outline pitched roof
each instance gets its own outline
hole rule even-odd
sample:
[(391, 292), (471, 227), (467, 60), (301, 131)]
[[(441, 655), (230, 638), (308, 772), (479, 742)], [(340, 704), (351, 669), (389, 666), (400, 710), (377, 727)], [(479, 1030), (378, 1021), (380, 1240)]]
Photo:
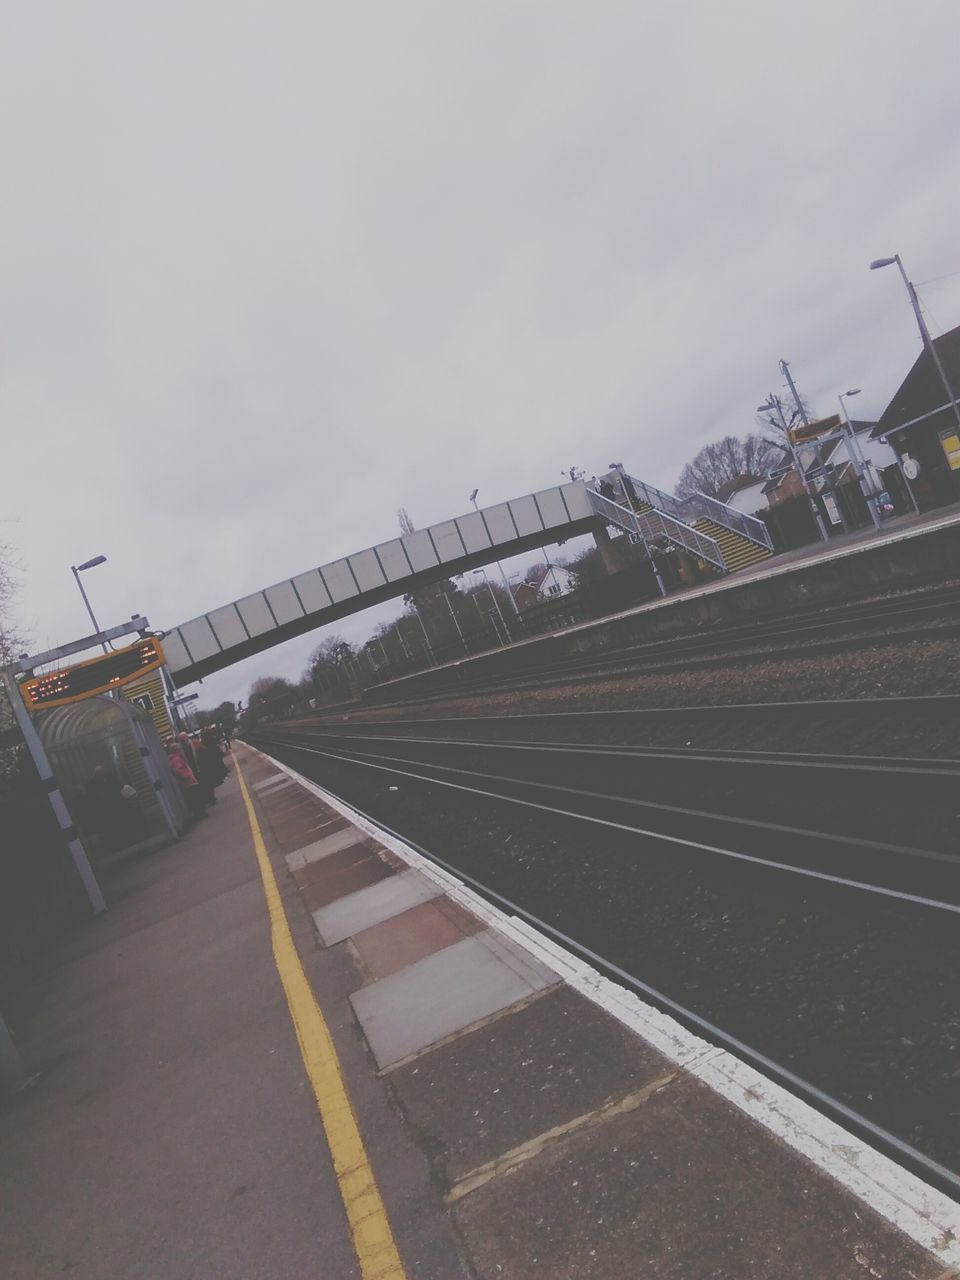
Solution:
[(751, 486), (764, 483), (767, 477), (748, 473), (731, 478), (724, 482), (717, 491), (717, 497), (720, 502), (726, 503), (733, 494)]
[[(947, 398), (945, 389), (929, 351), (924, 348), (892, 398), (871, 434), (875, 436), (884, 434), (935, 410), (946, 404)], [(960, 326), (932, 340), (955, 396), (960, 394)]]

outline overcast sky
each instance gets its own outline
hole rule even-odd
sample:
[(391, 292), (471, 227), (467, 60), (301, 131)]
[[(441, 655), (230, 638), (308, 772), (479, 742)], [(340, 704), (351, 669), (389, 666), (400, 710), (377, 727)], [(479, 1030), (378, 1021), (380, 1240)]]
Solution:
[[(6, 538), (22, 549), (21, 620), (37, 649), (72, 639), (89, 629), (68, 566), (101, 553), (109, 559), (85, 579), (104, 626), (140, 611), (165, 628), (305, 569), (396, 535), (400, 504), (420, 526), (464, 511), (473, 486), (487, 504), (554, 484), (572, 463), (597, 472), (614, 459), (663, 488), (708, 440), (752, 429), (754, 406), (779, 385), (778, 358), (789, 358), (801, 389), (821, 414), (834, 411), (836, 391), (861, 385), (857, 417), (877, 416), (920, 349), (913, 318), (897, 273), (867, 271), (870, 259), (900, 251), (939, 333), (960, 322), (960, 89), (956, 0), (811, 0), (806, 3), (437, 0), (112, 3), (38, 0), (8, 8), (0, 50), (3, 498)], [(204, 681), (201, 705), (245, 695), (257, 674), (299, 675), (319, 632)], [(336, 628), (359, 639), (367, 622)]]

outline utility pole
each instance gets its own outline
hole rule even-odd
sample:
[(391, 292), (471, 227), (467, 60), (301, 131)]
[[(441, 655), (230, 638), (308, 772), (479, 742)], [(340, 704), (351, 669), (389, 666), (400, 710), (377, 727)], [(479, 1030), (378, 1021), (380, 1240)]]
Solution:
[[(779, 365), (781, 371), (785, 378), (793, 397), (798, 415), (805, 426), (809, 425), (809, 419), (789, 369), (789, 363), (781, 358)], [(846, 520), (834, 492), (835, 486), (830, 482), (830, 493), (840, 517), (841, 524), (844, 534), (849, 532)], [(814, 512), (821, 530), (821, 534), (825, 536), (825, 529), (819, 515), (819, 510), (814, 502)], [(827, 483), (825, 468), (821, 467), (824, 472), (824, 487)], [(821, 455), (818, 449), (817, 457), (819, 461)], [(787, 433), (789, 439), (789, 427)]]
[[(779, 419), (779, 423), (767, 418), (769, 425), (780, 428), (794, 468), (799, 476), (803, 489), (807, 495), (811, 510), (821, 539), (825, 541), (828, 535), (818, 507), (814, 498), (808, 490), (802, 464), (793, 441), (780, 397), (771, 392), (766, 403), (758, 407), (757, 412), (776, 412)], [(791, 385), (801, 413), (806, 418), (791, 379)], [(780, 367), (785, 368), (786, 362), (782, 361)]]
[(789, 363), (781, 358), (779, 365), (781, 372), (784, 376), (789, 387), (795, 403), (797, 411), (804, 425), (809, 425), (809, 420), (802, 401), (798, 393), (792, 376), (789, 369)]

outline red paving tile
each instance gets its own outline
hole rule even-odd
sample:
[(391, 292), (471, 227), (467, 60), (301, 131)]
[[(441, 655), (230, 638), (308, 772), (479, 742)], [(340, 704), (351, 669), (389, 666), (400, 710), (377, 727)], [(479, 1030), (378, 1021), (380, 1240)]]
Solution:
[(448, 899), (441, 898), (421, 904), (353, 936), (353, 944), (371, 980), (383, 978), (480, 930), (484, 925), (479, 919)]
[(342, 897), (394, 875), (395, 871), (365, 845), (359, 844), (333, 854), (294, 873), (294, 877), (307, 909), (312, 912)]

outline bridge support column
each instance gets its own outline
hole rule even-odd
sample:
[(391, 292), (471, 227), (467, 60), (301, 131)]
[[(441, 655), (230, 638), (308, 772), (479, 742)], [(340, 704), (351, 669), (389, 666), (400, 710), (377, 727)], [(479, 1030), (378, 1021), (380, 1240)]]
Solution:
[(626, 536), (613, 540), (604, 525), (594, 531), (593, 536), (603, 564), (608, 574), (615, 574), (627, 567), (631, 559), (629, 552), (634, 549)]

